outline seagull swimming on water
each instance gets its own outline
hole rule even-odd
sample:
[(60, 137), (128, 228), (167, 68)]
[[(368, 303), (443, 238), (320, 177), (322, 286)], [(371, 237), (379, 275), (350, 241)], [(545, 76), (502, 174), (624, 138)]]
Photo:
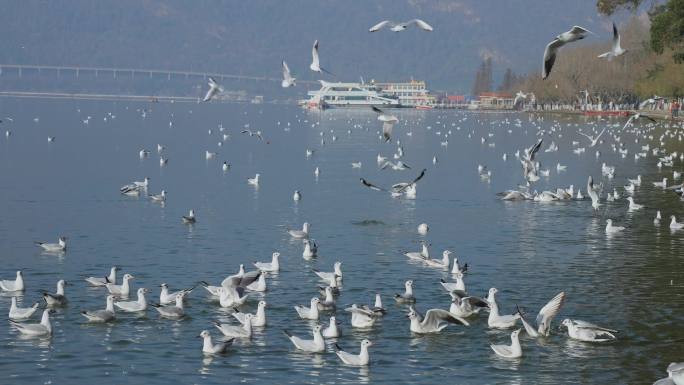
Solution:
[(385, 20), (378, 23), (370, 28), (368, 32), (375, 32), (380, 30), (388, 26), (392, 32), (400, 32), (406, 30), (410, 25), (415, 25), (422, 30), (430, 32), (433, 31), (433, 27), (424, 21), (420, 19), (414, 19), (409, 21), (401, 23), (396, 23), (389, 20)]
[(511, 333), (511, 345), (490, 345), (493, 351), (499, 356), (506, 358), (520, 358), (522, 355), (522, 350), (519, 339), (519, 334), (522, 329), (517, 329)]
[(588, 322), (579, 320), (566, 319), (561, 322), (563, 326), (567, 327), (569, 336), (570, 338), (587, 342), (610, 342), (618, 338), (613, 334), (618, 332), (615, 330), (601, 327)]
[(63, 236), (59, 237), (59, 238), (57, 243), (55, 243), (35, 242), (36, 245), (41, 247), (44, 251), (49, 252), (62, 252), (66, 251), (67, 246), (66, 241), (67, 238)]
[(36, 324), (32, 323), (19, 323), (10, 319), (10, 323), (22, 334), (30, 336), (52, 336), (52, 326), (50, 320), (50, 315), (55, 310), (45, 309), (41, 318), (41, 322)]
[(581, 26), (573, 26), (571, 30), (560, 34), (553, 39), (546, 47), (544, 54), (544, 63), (542, 75), (542, 79), (546, 79), (549, 75), (556, 59), (558, 49), (568, 43), (569, 43), (586, 38), (586, 34), (591, 32)]
[(112, 321), (116, 318), (115, 314), (114, 303), (114, 295), (108, 295), (106, 299), (106, 309), (102, 310), (88, 311), (82, 311), (81, 314), (88, 319), (89, 322), (98, 323), (104, 323)]
[(43, 293), (43, 297), (46, 303), (47, 307), (61, 307), (66, 305), (68, 301), (65, 295), (65, 285), (67, 284), (65, 280), (59, 280), (57, 283), (57, 290), (54, 294), (46, 292)]
[(107, 283), (116, 283), (116, 272), (120, 269), (114, 265), (110, 270), (109, 275), (104, 277), (89, 277), (85, 279), (91, 286), (100, 287), (104, 287)]
[(341, 359), (343, 363), (353, 366), (367, 366), (370, 362), (370, 358), (368, 348), (373, 345), (372, 342), (367, 339), (361, 341), (360, 349), (360, 353), (356, 355), (346, 352), (341, 349), (339, 345), (335, 344), (336, 351), (336, 355)]
[(437, 333), (448, 326), (449, 323), (458, 324), (469, 326), (469, 323), (465, 320), (452, 314), (448, 311), (440, 309), (429, 309), (424, 315), (422, 320), (419, 319), (416, 311), (412, 310), (409, 312), (407, 316), (410, 320), (410, 331), (418, 334)]
[(322, 328), (321, 325), (315, 325), (312, 330), (313, 340), (306, 340), (296, 336), (292, 335), (288, 330), (283, 330), (286, 335), (299, 351), (300, 350), (307, 352), (316, 353), (320, 353), (325, 351), (325, 342), (323, 337), (321, 333)]
[(0, 280), (0, 289), (3, 291), (13, 292), (16, 291), (23, 291), (25, 288), (23, 277), (23, 274), (21, 270), (16, 272), (16, 276), (15, 280)]
[(210, 334), (207, 330), (203, 330), (198, 337), (203, 338), (203, 345), (202, 352), (206, 354), (220, 354), (225, 353), (228, 347), (233, 343), (234, 339), (230, 339), (221, 343), (213, 344), (212, 339)]

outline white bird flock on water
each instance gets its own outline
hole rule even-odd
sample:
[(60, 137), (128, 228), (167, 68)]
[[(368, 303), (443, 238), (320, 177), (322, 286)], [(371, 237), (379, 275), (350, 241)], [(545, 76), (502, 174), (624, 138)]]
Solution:
[[(465, 280), (470, 273), (468, 265), (461, 265), (451, 250), (443, 249), (440, 259), (430, 257), (430, 244), (425, 238), (434, 231), (425, 223), (411, 223), (410, 232), (421, 236), (420, 251), (396, 252), (397, 261), (404, 261), (423, 275), (434, 274), (432, 287), (445, 289), (442, 298), (430, 298), (424, 279), (420, 283), (408, 277), (398, 278), (392, 283), (371, 282), (364, 269), (342, 267), (344, 261), (334, 261), (331, 272), (305, 268), (312, 281), (325, 282), (322, 287), (302, 281), (297, 283), (302, 289), (308, 284), (313, 297), (306, 296), (307, 304), (279, 304), (273, 311), (286, 312), (293, 326), (306, 324), (312, 335), (294, 334), (283, 328), (283, 332), (296, 351), (320, 354), (333, 353), (346, 366), (366, 366), (372, 363), (370, 348), (383, 343), (363, 338), (357, 355), (343, 350), (340, 344), (346, 337), (346, 328), (338, 319), (348, 316), (350, 330), (374, 331), (369, 336), (381, 338), (382, 330), (376, 326), (381, 319), (384, 327), (401, 327), (407, 335), (460, 333), (464, 344), (478, 323), (502, 338), (521, 323), (523, 327), (510, 332), (510, 344), (491, 344), (492, 358), (522, 359), (524, 349), (539, 339), (549, 338), (560, 332), (551, 325), (573, 296), (590, 295), (590, 288), (584, 294), (575, 289), (558, 288), (557, 294), (541, 307), (534, 320), (529, 320), (517, 303), (512, 314), (511, 296), (523, 301), (536, 302), (514, 287), (515, 294), (492, 286), (485, 299), (468, 293)], [(631, 216), (653, 215), (651, 203), (637, 204), (634, 199), (645, 190), (671, 196), (684, 193), (683, 184), (668, 185), (668, 177), (642, 182), (642, 177), (625, 178), (622, 195), (613, 178), (623, 178), (618, 167), (603, 163), (600, 170), (601, 182), (595, 184), (593, 175), (584, 175), (577, 185), (584, 188), (589, 201), (564, 176), (569, 168), (556, 159), (556, 176), (563, 180), (564, 186), (538, 192), (534, 187), (543, 178), (552, 178), (550, 169), (542, 169), (542, 162), (562, 151), (557, 144), (564, 135), (573, 137), (573, 147), (562, 150), (581, 157), (586, 148), (601, 148), (595, 155), (611, 151), (624, 159), (628, 152), (626, 145), (628, 134), (639, 140), (660, 143), (656, 148), (641, 148), (639, 157), (658, 157), (658, 169), (674, 167), (675, 162), (682, 162), (681, 154), (665, 149), (665, 138), (682, 138), (682, 131), (674, 125), (662, 124), (645, 115), (634, 112), (624, 126), (603, 121), (588, 126), (590, 133), (563, 128), (561, 121), (542, 129), (541, 118), (532, 116), (530, 122), (537, 131), (531, 145), (516, 152), (515, 172), (521, 182), (517, 187), (498, 194), (507, 205), (517, 201), (529, 201), (531, 210), (538, 204), (572, 202), (589, 217), (603, 220), (605, 235), (633, 235)], [(148, 302), (148, 288), (133, 288), (135, 276), (128, 272), (117, 282), (118, 266), (112, 266), (107, 275), (93, 275), (84, 279), (91, 288), (102, 292), (104, 309), (80, 311), (87, 323), (114, 323), (119, 312), (145, 314), (151, 306), (160, 318), (180, 322), (191, 314), (199, 313), (203, 305), (185, 306), (185, 302), (199, 284), (211, 299), (210, 305), (228, 312), (233, 317), (210, 322), (225, 338), (215, 340), (207, 329), (192, 336), (202, 338), (201, 352), (208, 355), (240, 352), (232, 348), (234, 341), (249, 340), (263, 328), (272, 327), (267, 321), (265, 295), (278, 297), (279, 286), (266, 283), (284, 269), (304, 269), (299, 258), (274, 251), (266, 262), (251, 261), (256, 270), (246, 271), (243, 263), (236, 274), (211, 277), (220, 285), (212, 285), (198, 278), (194, 286), (171, 291), (168, 284), (160, 283), (159, 302)], [(405, 147), (401, 140), (414, 134), (403, 129), (410, 124), (377, 107), (372, 107), (383, 131), (376, 132), (383, 146), (391, 146), (394, 154), (377, 155), (378, 168), (394, 175), (409, 174), (414, 177), (394, 177), (395, 182), (384, 187), (357, 175), (367, 172), (361, 160), (346, 159), (345, 168), (351, 165), (363, 188), (387, 194), (390, 198), (412, 201), (418, 199), (418, 182), (430, 179), (427, 168), (411, 172), (410, 146)], [(54, 334), (51, 313), (69, 311), (66, 289), (67, 282), (60, 278), (55, 293), (43, 291), (44, 309), (39, 323), (30, 320), (42, 306), (37, 301), (28, 307), (21, 307), (17, 298), (27, 296), (23, 272), (18, 270), (14, 279), (0, 280), (0, 291), (12, 297), (8, 321), (17, 332), (27, 336), (50, 337)], [(618, 339), (619, 331), (567, 316), (559, 325), (567, 330), (567, 338), (591, 344), (610, 343)], [(374, 295), (373, 306), (351, 304), (338, 314), (338, 298), (343, 289), (343, 276), (345, 280), (367, 279), (368, 297)], [(575, 25), (571, 30), (560, 34), (547, 45), (544, 53), (543, 80), (549, 77), (561, 46), (586, 38), (590, 31)], [(303, 222), (301, 229), (280, 230), (290, 241), (303, 248), (302, 256), (307, 262), (319, 258), (318, 245), (311, 237), (309, 222)], [(173, 200), (163, 188), (158, 194), (148, 194), (151, 178), (126, 184), (118, 190), (127, 198), (142, 195), (150, 202), (164, 204)], [(369, 28), (371, 33), (387, 28), (397, 33), (414, 26), (432, 32), (434, 28), (420, 18), (401, 23), (385, 20)], [(478, 165), (476, 176), (474, 163), (460, 176), (466, 184), (481, 181), (488, 183), (495, 177), (487, 166)], [(67, 237), (59, 236), (57, 243), (35, 242), (44, 252), (64, 255), (67, 251)], [(671, 363), (665, 380), (678, 385), (684, 384), (684, 364)], [(598, 56), (609, 60), (627, 53), (621, 46), (617, 27), (613, 24), (613, 45), (610, 51)], [(448, 129), (445, 123), (437, 133), (440, 151), (449, 151), (449, 139), (461, 128)], [(310, 70), (333, 75), (319, 61), (319, 40), (314, 40)], [(473, 130), (465, 134), (485, 148), (495, 148), (493, 132), (481, 136)], [(210, 76), (204, 102), (216, 99), (224, 89)], [(295, 87), (296, 80), (283, 59), (281, 87)], [(197, 223), (195, 210), (185, 207), (180, 222), (189, 226)], [(261, 131), (244, 127), (241, 137), (257, 137), (256, 143), (265, 143)], [(299, 189), (291, 197), (300, 207), (315, 197), (307, 192), (305, 201)], [(261, 183), (260, 173), (246, 180), (256, 194)], [(321, 147), (315, 151), (307, 148), (307, 161), (315, 160), (326, 144), (321, 138)], [(167, 147), (157, 144), (161, 164), (167, 164)], [(349, 134), (358, 128), (373, 129), (372, 117), (366, 117), (366, 127), (350, 125)], [(392, 296), (396, 303), (390, 308), (383, 307), (382, 295)], [(674, 232), (684, 228), (671, 214), (670, 230)], [(498, 124), (521, 127), (522, 122), (506, 119)], [(258, 304), (254, 314), (244, 311), (257, 297)], [(142, 163), (151, 154), (143, 148), (138, 154)], [(205, 160), (214, 159), (218, 153), (205, 150)], [(666, 131), (659, 139), (654, 140), (656, 127)], [(660, 225), (662, 211), (658, 209), (653, 224)], [(381, 195), (368, 192), (368, 199), (383, 199)], [(682, 172), (672, 169), (675, 184)], [(390, 294), (392, 289), (402, 285), (403, 292)], [(431, 154), (432, 167), (437, 167), (437, 156)], [(543, 153), (539, 151), (549, 139), (550, 144)], [(580, 148), (581, 136), (589, 140)], [(423, 313), (417, 307), (432, 306)], [(597, 313), (594, 318), (606, 317), (606, 313)], [(135, 301), (128, 298), (131, 293), (137, 294)], [(505, 297), (502, 303), (497, 297), (500, 292)], [(529, 97), (521, 93), (518, 102)], [(509, 156), (510, 151), (501, 158), (506, 162)], [(224, 161), (222, 171), (230, 169)], [(231, 137), (223, 133), (223, 142)], [(609, 185), (613, 192), (603, 190)]]

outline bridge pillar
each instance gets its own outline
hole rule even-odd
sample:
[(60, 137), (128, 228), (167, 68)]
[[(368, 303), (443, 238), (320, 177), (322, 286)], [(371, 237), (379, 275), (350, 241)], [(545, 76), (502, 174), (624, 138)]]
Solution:
[(167, 80), (171, 80), (171, 74), (170, 71), (167, 75)]
[(149, 73), (149, 78), (152, 78), (152, 74), (153, 75), (151, 70)]
[(117, 75), (117, 71), (115, 70), (113, 70), (113, 78), (116, 79)]
[(77, 68), (76, 71), (76, 78), (79, 78), (79, 68)]
[(22, 76), (22, 67), (18, 67), (18, 73), (20, 79)]
[(95, 76), (97, 79), (98, 75), (98, 71), (96, 68), (95, 72)]

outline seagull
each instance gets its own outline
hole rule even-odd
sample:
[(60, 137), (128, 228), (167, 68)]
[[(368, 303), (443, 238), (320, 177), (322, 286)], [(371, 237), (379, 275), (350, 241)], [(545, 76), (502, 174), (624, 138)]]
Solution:
[(67, 237), (62, 236), (58, 238), (58, 243), (53, 243), (35, 242), (35, 244), (41, 247), (44, 251), (49, 252), (62, 252), (66, 251), (67, 245), (66, 246), (66, 241)]
[(588, 138), (590, 141), (591, 142), (589, 146), (590, 148), (596, 146), (601, 136), (602, 136), (606, 129), (606, 127), (604, 127), (602, 131), (595, 137), (593, 137), (589, 135), (582, 132), (579, 132), (579, 134), (584, 136)]
[(0, 280), (0, 289), (3, 291), (13, 292), (16, 291), (22, 291), (25, 289), (23, 277), (23, 274), (21, 270), (16, 272), (16, 276), (15, 280)]
[(43, 293), (43, 297), (46, 303), (47, 307), (61, 307), (65, 306), (68, 302), (64, 292), (65, 285), (67, 284), (65, 280), (59, 280), (57, 283), (57, 290), (55, 294), (53, 294), (46, 292)]
[(394, 297), (397, 302), (402, 303), (414, 303), (416, 302), (416, 298), (413, 293), (413, 281), (408, 279), (405, 283), (405, 292), (402, 294), (395, 294)]
[(230, 168), (230, 164), (227, 163), (227, 161), (224, 161), (222, 166), (222, 170), (225, 172), (227, 172)]
[(185, 292), (180, 292), (175, 299), (175, 305), (162, 306), (158, 304), (152, 304), (162, 317), (170, 319), (179, 319), (185, 316), (183, 304)]
[[(657, 121), (652, 117), (643, 113), (633, 113), (635, 114), (631, 115), (623, 127), (623, 130), (627, 128), (628, 126), (632, 125), (634, 121), (640, 119), (640, 118), (644, 118), (652, 122), (653, 123), (657, 123)], [(642, 108), (641, 105), (640, 108)]]
[(419, 234), (424, 236), (428, 234), (429, 228), (428, 224), (424, 223), (421, 223), (418, 227), (418, 232)]
[(120, 188), (120, 192), (124, 194), (131, 191), (138, 191), (141, 189), (145, 189), (147, 188), (149, 184), (150, 178), (146, 177), (145, 177), (143, 181), (135, 181), (130, 184), (125, 185)]
[(467, 318), (480, 312), (484, 308), (488, 308), (489, 304), (487, 301), (479, 297), (471, 296), (460, 296), (458, 291), (451, 291), (450, 294), (452, 298), (452, 301), (449, 312), (461, 318)]
[(258, 186), (259, 184), (259, 180), (260, 174), (257, 173), (254, 178), (248, 178), (247, 180), (248, 184), (255, 186)]
[(137, 291), (137, 301), (123, 301), (115, 302), (114, 305), (121, 310), (127, 312), (141, 312), (147, 310), (147, 302), (145, 296), (149, 289), (143, 288), (139, 288)]
[(343, 262), (337, 261), (333, 265), (333, 272), (323, 272), (313, 269), (313, 272), (324, 281), (331, 281), (333, 278), (341, 282), (343, 274), (341, 268)]
[(299, 337), (292, 335), (288, 330), (283, 330), (286, 335), (291, 341), (297, 349), (307, 352), (320, 353), (325, 351), (325, 342), (321, 332), (322, 327), (319, 325), (315, 325), (312, 330), (313, 336), (313, 340), (305, 340)]
[(52, 336), (52, 326), (50, 320), (50, 315), (55, 310), (45, 309), (41, 318), (41, 322), (37, 324), (19, 323), (12, 320), (9, 322), (22, 334), (32, 336)]
[(324, 72), (334, 76), (336, 76), (330, 72), (326, 69), (320, 66), (319, 56), (318, 49), (319, 44), (318, 40), (315, 40), (312, 49), (312, 62), (310, 65), (310, 69), (315, 72), (320, 72), (318, 73)]
[(190, 293), (195, 287), (187, 289), (183, 289), (176, 292), (169, 292), (168, 285), (167, 283), (160, 284), (161, 289), (160, 296), (160, 305), (167, 305), (175, 302), (178, 296), (184, 296)]
[(654, 187), (660, 187), (664, 189), (667, 188), (667, 178), (663, 178), (662, 182), (652, 182)]
[(110, 294), (117, 295), (122, 297), (126, 297), (129, 295), (130, 289), (129, 281), (134, 278), (131, 274), (124, 274), (122, 285), (118, 285), (114, 283), (108, 283), (105, 285), (108, 290)]
[(658, 380), (652, 385), (680, 385), (684, 384), (684, 363), (680, 362), (681, 363), (670, 363), (667, 368), (668, 377)]
[(319, 320), (319, 315), (318, 304), (320, 303), (320, 299), (316, 297), (311, 299), (310, 307), (299, 305), (294, 306), (294, 307), (298, 314), (301, 319), (315, 320)]
[(107, 283), (116, 283), (116, 272), (120, 269), (114, 265), (110, 270), (109, 275), (104, 277), (89, 277), (85, 279), (91, 286), (100, 287), (104, 287)]
[(392, 185), (392, 189), (394, 193), (403, 193), (410, 189), (411, 188), (415, 187), (416, 183), (422, 179), (425, 175), (427, 169), (423, 169), (421, 172), (413, 181), (409, 182), (402, 182)]
[(323, 289), (325, 298), (323, 300), (319, 300), (318, 307), (319, 310), (330, 310), (335, 311), (336, 307), (335, 299), (333, 295), (333, 288), (330, 286), (328, 286)]
[(166, 197), (167, 193), (165, 190), (161, 190), (160, 194), (157, 194), (149, 195), (149, 197), (153, 202), (157, 202), (162, 203), (166, 201)]
[(223, 335), (227, 337), (238, 338), (251, 338), (252, 334), (252, 325), (251, 321), (254, 315), (251, 314), (245, 314), (245, 322), (240, 326), (231, 325), (227, 324), (221, 324), (220, 322), (216, 321), (213, 322), (216, 327), (221, 331)]
[(592, 202), (592, 206), (594, 210), (598, 210), (598, 209), (600, 205), (599, 200), (599, 196), (597, 191), (594, 187), (592, 175), (588, 177), (587, 188), (587, 192)]
[(373, 326), (376, 320), (375, 314), (372, 310), (359, 307), (355, 304), (351, 304), (353, 305), (344, 311), (352, 313), (351, 322), (352, 327), (357, 328), (369, 328)]
[(89, 322), (100, 323), (104, 323), (112, 321), (115, 319), (114, 299), (114, 295), (108, 295), (106, 299), (106, 309), (104, 310), (86, 311), (82, 311), (81, 314), (88, 319)]
[(219, 296), (219, 302), (221, 307), (228, 308), (232, 308), (242, 306), (246, 301), (249, 296), (249, 293), (246, 293), (244, 287), (225, 287), (225, 286), (220, 289)]
[[(266, 320), (265, 309), (267, 304), (264, 300), (258, 302), (256, 314), (252, 315), (251, 321), (252, 327), (262, 327), (266, 326)], [(233, 317), (237, 319), (242, 324), (246, 323), (248, 313), (241, 312), (236, 308), (234, 308), (234, 313), (232, 313)]]
[(249, 129), (245, 129), (241, 130), (241, 133), (246, 134), (247, 134), (251, 137), (252, 137), (256, 136), (259, 140), (263, 140), (263, 135), (262, 137), (261, 131), (253, 131)]
[(518, 308), (518, 314), (520, 317), (523, 325), (528, 335), (532, 337), (544, 336), (548, 336), (550, 331), (550, 326), (553, 319), (559, 312), (565, 300), (565, 292), (560, 292), (541, 309), (538, 314), (535, 321), (537, 325), (536, 329), (529, 323), (526, 320), (522, 312)]
[(447, 270), (449, 269), (450, 261), (450, 257), (449, 257), (452, 252), (448, 250), (445, 250), (442, 255), (442, 259), (440, 260), (441, 259), (426, 258), (423, 262), (427, 265), (431, 267), (435, 267)]
[(613, 226), (612, 221), (612, 219), (607, 219), (606, 222), (607, 224), (605, 228), (605, 232), (608, 234), (612, 234), (621, 232), (621, 231), (625, 230), (625, 227), (619, 226)]
[(18, 307), (17, 302), (17, 298), (12, 296), (8, 319), (16, 321), (20, 321), (28, 319), (36, 312), (39, 306), (38, 302), (34, 303), (31, 307), (26, 308), (22, 308)]
[(659, 226), (660, 224), (661, 219), (662, 219), (660, 210), (658, 210), (656, 216), (653, 221), (654, 225)]
[(352, 168), (361, 168), (362, 166), (362, 162), (352, 162), (351, 164)]
[(223, 92), (224, 91), (223, 87), (218, 84), (212, 77), (209, 77), (208, 83), (209, 89), (206, 94), (202, 101), (205, 102), (209, 101), (215, 97), (219, 92)]
[(563, 33), (554, 38), (546, 47), (544, 54), (544, 63), (542, 77), (545, 80), (549, 75), (556, 59), (558, 49), (567, 44), (579, 40), (584, 39), (586, 34), (591, 32), (580, 26), (573, 26), (571, 30)]
[(620, 56), (628, 51), (620, 46), (620, 36), (616, 26), (613, 21), (613, 38), (611, 50), (602, 54), (598, 55), (599, 58), (605, 58), (610, 61), (612, 58)]
[(407, 316), (410, 320), (410, 332), (421, 334), (433, 333), (437, 333), (449, 325), (447, 323), (461, 324), (465, 326), (469, 326), (469, 323), (465, 320), (452, 314), (446, 310), (438, 309), (430, 309), (425, 314), (422, 320), (420, 320), (415, 310), (410, 311)]
[(392, 170), (399, 171), (410, 169), (412, 168), (399, 159), (396, 164), (389, 161), (385, 162), (380, 168), (383, 170), (388, 169), (386, 168), (391, 168)]
[(296, 78), (292, 77), (290, 70), (286, 62), (283, 59), (282, 63), (283, 79), (281, 83), (282, 88), (286, 88), (297, 85), (296, 84)]
[(495, 294), (498, 293), (498, 289), (494, 288), (490, 288), (488, 297), (487, 301), (490, 307), (490, 313), (488, 319), (488, 326), (491, 328), (504, 329), (514, 327), (517, 321), (520, 317), (520, 314), (506, 315), (500, 315), (498, 305), (495, 298)]
[(246, 290), (257, 292), (265, 292), (267, 289), (266, 278), (268, 274), (269, 273), (259, 270), (260, 272), (258, 279), (245, 287)]
[(304, 222), (302, 226), (302, 230), (297, 230), (289, 229), (288, 232), (290, 236), (296, 239), (301, 239), (308, 238), (308, 236), (310, 225), (308, 222)]
[(511, 333), (511, 345), (489, 345), (492, 349), (498, 356), (506, 358), (520, 358), (522, 355), (522, 350), (519, 339), (519, 334), (522, 329), (517, 329)]
[(416, 26), (424, 31), (428, 31), (429, 32), (433, 31), (433, 27), (424, 21), (420, 19), (414, 19), (409, 21), (401, 23), (396, 23), (392, 21), (388, 20), (384, 20), (373, 26), (369, 30), (369, 32), (375, 32), (380, 30), (385, 27), (389, 27), (391, 31), (396, 32), (400, 32), (406, 30), (410, 26), (415, 24)]
[(678, 223), (674, 215), (671, 215), (671, 219), (670, 228), (672, 230), (678, 230), (684, 228), (684, 223)]
[(629, 202), (629, 205), (628, 210), (631, 211), (635, 211), (643, 208), (644, 206), (643, 204), (639, 204), (635, 203), (633, 197), (629, 196), (626, 198)]
[(190, 209), (188, 215), (186, 216), (182, 216), (181, 219), (184, 224), (194, 224), (196, 221), (195, 214), (193, 209)]
[(293, 195), (293, 200), (296, 202), (301, 200), (302, 196), (299, 190), (295, 190), (295, 191)]
[(366, 366), (370, 364), (370, 358), (368, 348), (374, 344), (367, 339), (361, 341), (360, 349), (360, 353), (356, 355), (343, 351), (339, 345), (335, 344), (336, 351), (336, 355), (341, 359), (343, 363), (353, 366)]
[(421, 261), (422, 261), (426, 260), (430, 258), (429, 253), (428, 245), (425, 241), (421, 241), (421, 251), (419, 252), (405, 252), (404, 255), (410, 259)]
[(378, 114), (377, 119), (383, 122), (383, 137), (386, 143), (391, 140), (391, 135), (394, 124), (398, 122), (398, 118), (393, 115), (387, 114), (383, 111), (375, 106), (371, 106), (372, 110)]
[(304, 250), (302, 256), (305, 259), (309, 259), (313, 258), (317, 256), (317, 245), (314, 240), (304, 239), (303, 244), (304, 242)]
[(569, 336), (570, 338), (587, 342), (609, 342), (617, 339), (613, 333), (617, 333), (618, 331), (601, 327), (588, 322), (577, 320), (566, 319), (561, 322), (563, 326), (567, 327)]
[(325, 338), (338, 338), (341, 336), (341, 332), (336, 320), (336, 316), (332, 315), (329, 320), (329, 325), (322, 330), (322, 336)]
[(203, 338), (203, 345), (202, 352), (206, 354), (220, 354), (225, 353), (228, 347), (233, 344), (234, 339), (230, 339), (222, 343), (213, 344), (212, 339), (210, 334), (207, 330), (203, 330), (200, 334), (199, 337)]
[(253, 264), (256, 268), (262, 272), (278, 272), (279, 270), (279, 258), (280, 254), (279, 252), (275, 252), (272, 254), (272, 258), (271, 262), (254, 262), (254, 264)]

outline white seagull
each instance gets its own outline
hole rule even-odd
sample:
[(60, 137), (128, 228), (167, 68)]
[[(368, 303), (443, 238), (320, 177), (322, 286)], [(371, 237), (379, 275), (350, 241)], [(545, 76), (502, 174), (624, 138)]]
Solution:
[(292, 335), (288, 330), (283, 330), (286, 335), (291, 341), (297, 349), (307, 352), (320, 353), (325, 351), (325, 342), (321, 332), (322, 327), (319, 325), (315, 325), (312, 330), (313, 336), (313, 340), (305, 340), (299, 337)]
[(214, 325), (222, 332), (224, 336), (228, 337), (237, 338), (251, 338), (252, 334), (252, 325), (251, 321), (254, 315), (251, 314), (245, 314), (245, 322), (238, 326), (227, 324), (223, 324), (217, 321), (214, 321)]
[(622, 226), (613, 226), (612, 221), (612, 219), (608, 219), (606, 220), (607, 226), (606, 224), (605, 232), (608, 234), (613, 234), (618, 233), (626, 229)]
[(108, 290), (110, 294), (117, 295), (123, 297), (127, 297), (130, 292), (130, 286), (129, 281), (134, 278), (131, 274), (125, 274), (123, 277), (123, 281), (121, 285), (118, 285), (114, 283), (108, 283), (105, 285)]
[(119, 269), (117, 266), (111, 267), (109, 275), (104, 277), (89, 277), (85, 279), (91, 286), (100, 287), (104, 287), (107, 283), (116, 283), (116, 273)]
[(556, 59), (558, 49), (568, 43), (586, 38), (585, 34), (591, 32), (580, 26), (573, 26), (571, 30), (560, 34), (547, 45), (544, 54), (544, 64), (543, 68), (542, 79), (546, 79), (549, 75)]
[(535, 321), (537, 325), (536, 329), (529, 323), (525, 319), (525, 318), (518, 308), (518, 314), (520, 315), (522, 323), (528, 335), (532, 337), (545, 336), (549, 335), (551, 323), (553, 319), (559, 312), (565, 300), (565, 292), (560, 292), (541, 309), (538, 314)]
[(490, 345), (493, 351), (499, 356), (506, 358), (520, 358), (522, 355), (522, 350), (519, 339), (519, 334), (522, 329), (518, 329), (511, 333), (511, 345)]
[(208, 83), (209, 89), (206, 94), (202, 101), (206, 102), (214, 98), (219, 92), (223, 92), (223, 87), (218, 84), (212, 77), (209, 77)]
[(30, 336), (52, 336), (52, 326), (50, 320), (50, 313), (55, 311), (49, 309), (45, 309), (42, 316), (40, 323), (34, 324), (20, 323), (10, 320), (10, 323), (22, 334)]
[(114, 299), (114, 295), (108, 295), (106, 299), (106, 309), (102, 310), (88, 311), (82, 311), (81, 314), (88, 319), (89, 322), (99, 323), (103, 323), (113, 321), (115, 318)]
[(17, 298), (12, 296), (8, 319), (12, 320), (19, 321), (28, 319), (36, 312), (39, 306), (38, 302), (34, 303), (31, 307), (26, 308), (22, 308), (18, 307), (17, 302)]
[(433, 31), (433, 27), (424, 21), (420, 19), (414, 19), (409, 21), (401, 23), (396, 23), (389, 20), (385, 20), (378, 23), (370, 28), (368, 32), (375, 32), (380, 30), (385, 27), (389, 27), (391, 31), (396, 32), (400, 32), (406, 30), (409, 26), (414, 25), (423, 30), (429, 32)]
[(418, 334), (437, 333), (448, 326), (449, 323), (457, 324), (461, 324), (465, 326), (469, 326), (469, 323), (465, 320), (452, 314), (448, 311), (440, 309), (430, 309), (425, 314), (422, 321), (415, 310), (410, 311), (407, 316), (410, 320), (410, 331)]
[(312, 62), (310, 65), (310, 69), (315, 72), (320, 72), (318, 73), (324, 72), (334, 76), (336, 76), (330, 72), (326, 69), (320, 66), (319, 56), (318, 49), (319, 44), (318, 40), (315, 40), (312, 49)]
[(357, 328), (369, 328), (373, 326), (376, 320), (375, 313), (371, 310), (358, 307), (355, 303), (350, 307), (345, 309), (346, 312), (352, 313), (351, 322), (352, 327)]
[(370, 362), (370, 358), (368, 348), (373, 345), (372, 342), (367, 339), (363, 339), (361, 343), (360, 348), (360, 353), (356, 355), (343, 351), (339, 346), (340, 345), (335, 344), (336, 350), (336, 355), (341, 359), (343, 363), (353, 366), (367, 366)]
[(7, 291), (11, 292), (18, 291), (23, 291), (25, 288), (23, 277), (23, 274), (21, 270), (16, 272), (16, 276), (15, 280), (0, 280), (0, 289), (3, 291)]
[(66, 305), (68, 301), (65, 295), (65, 285), (67, 284), (65, 280), (59, 280), (57, 283), (57, 290), (55, 294), (50, 293), (46, 292), (43, 293), (43, 297), (46, 303), (47, 307), (61, 307)]
[(618, 338), (613, 334), (618, 332), (615, 330), (604, 328), (588, 322), (577, 320), (566, 319), (561, 322), (563, 326), (567, 327), (569, 336), (570, 338), (587, 342), (608, 342)]
[(41, 247), (44, 251), (49, 252), (62, 252), (66, 251), (67, 246), (66, 241), (67, 238), (63, 236), (59, 237), (59, 238), (57, 243), (53, 243), (35, 242), (35, 244)]
[(318, 304), (320, 303), (320, 299), (316, 297), (312, 298), (310, 303), (310, 307), (303, 306), (299, 305), (294, 306), (294, 307), (298, 314), (301, 319), (315, 320), (319, 320), (319, 313)]
[(614, 21), (612, 25), (613, 27), (613, 39), (611, 49), (610, 51), (598, 55), (599, 58), (605, 58), (610, 61), (612, 58), (620, 56), (628, 51), (620, 46), (620, 36), (617, 28)]
[(498, 305), (495, 298), (495, 294), (498, 293), (498, 289), (494, 288), (490, 288), (488, 297), (487, 301), (490, 307), (490, 313), (488, 319), (488, 326), (491, 328), (504, 329), (514, 327), (517, 321), (520, 317), (520, 314), (506, 315), (500, 315)]
[(292, 77), (290, 70), (286, 62), (283, 59), (282, 63), (283, 79), (281, 83), (282, 88), (286, 88), (297, 85), (296, 84), (296, 78)]
[(206, 354), (220, 354), (225, 353), (228, 347), (233, 343), (233, 339), (228, 340), (222, 343), (213, 344), (212, 339), (210, 334), (207, 330), (203, 330), (198, 337), (203, 338), (203, 345), (202, 352)]
[(185, 316), (183, 304), (185, 292), (180, 292), (176, 297), (175, 301), (175, 305), (162, 306), (158, 304), (152, 304), (162, 317), (170, 319), (179, 319)]
[(302, 230), (290, 229), (288, 229), (288, 234), (292, 237), (296, 239), (301, 239), (308, 238), (310, 225), (308, 222), (304, 222), (302, 226)]
[(149, 289), (143, 288), (139, 288), (137, 292), (137, 301), (121, 301), (113, 303), (115, 306), (123, 311), (128, 312), (141, 312), (147, 310), (147, 302), (145, 296)]
[[(267, 303), (263, 300), (258, 303), (256, 314), (252, 315), (251, 321), (252, 327), (262, 327), (266, 326), (266, 317), (265, 310)], [(250, 313), (245, 313), (241, 312), (236, 308), (234, 308), (234, 313), (231, 315), (239, 321), (239, 322), (243, 324), (247, 322), (246, 316)]]
[(253, 265), (258, 269), (263, 272), (278, 272), (279, 270), (279, 258), (280, 254), (279, 252), (275, 252), (272, 254), (272, 258), (271, 262), (255, 262)]
[(604, 127), (602, 131), (595, 137), (593, 137), (589, 135), (582, 132), (579, 132), (579, 134), (584, 136), (588, 138), (590, 141), (591, 142), (589, 146), (590, 148), (596, 146), (601, 136), (602, 136), (606, 129), (606, 127)]

